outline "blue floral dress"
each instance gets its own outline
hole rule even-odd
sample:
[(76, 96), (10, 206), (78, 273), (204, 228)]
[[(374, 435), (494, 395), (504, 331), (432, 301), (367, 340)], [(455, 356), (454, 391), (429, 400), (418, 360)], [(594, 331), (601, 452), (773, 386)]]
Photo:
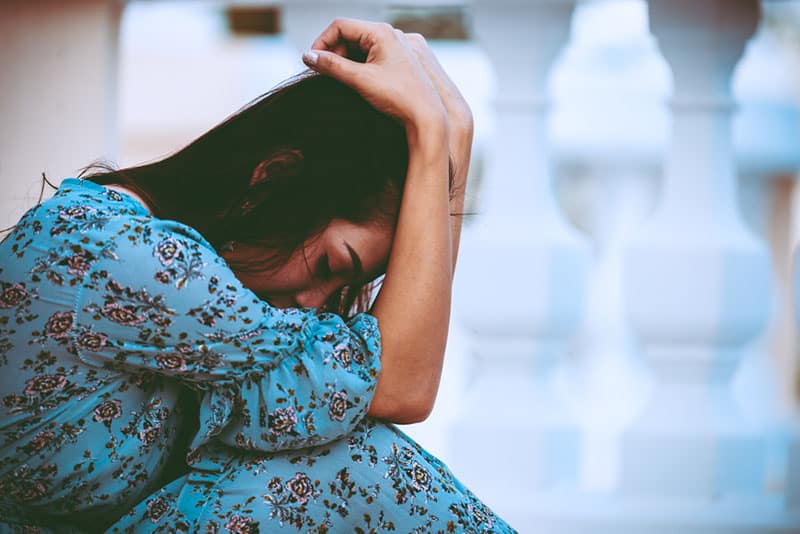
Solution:
[(0, 531), (72, 526), (94, 531), (108, 527), (114, 532), (270, 532), (279, 528), (305, 532), (445, 531), (452, 532), (503, 532), (512, 530), (463, 487), (441, 463), (392, 426), (365, 417), (380, 369), (380, 335), (374, 317), (362, 313), (346, 322), (338, 315), (307, 309), (275, 309), (243, 287), (206, 240), (189, 226), (152, 217), (138, 201), (88, 181), (67, 178), (52, 198), (28, 212), (0, 247)]

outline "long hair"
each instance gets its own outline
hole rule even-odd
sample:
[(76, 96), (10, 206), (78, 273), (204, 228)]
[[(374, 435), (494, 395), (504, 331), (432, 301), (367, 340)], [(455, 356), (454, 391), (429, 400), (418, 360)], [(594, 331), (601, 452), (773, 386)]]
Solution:
[[(118, 170), (98, 161), (84, 168), (78, 176), (100, 184), (119, 184), (132, 190), (146, 201), (156, 217), (176, 220), (197, 229), (220, 253), (229, 241), (263, 245), (272, 253), (256, 265), (237, 265), (238, 270), (270, 268), (282, 264), (309, 239), (319, 234), (335, 218), (357, 223), (396, 224), (408, 163), (408, 149), (404, 130), (398, 122), (374, 109), (355, 91), (329, 77), (305, 72), (258, 98), (180, 150), (156, 162)], [(325, 307), (344, 315), (365, 310), (372, 287), (345, 287), (331, 297)]]

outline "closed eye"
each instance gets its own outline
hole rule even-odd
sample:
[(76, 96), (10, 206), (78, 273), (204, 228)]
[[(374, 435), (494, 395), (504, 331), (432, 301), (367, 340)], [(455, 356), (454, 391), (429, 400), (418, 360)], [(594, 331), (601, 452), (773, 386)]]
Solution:
[(363, 278), (364, 274), (362, 262), (359, 256), (351, 246), (349, 243), (344, 243), (347, 249), (350, 256), (352, 262), (352, 266), (353, 276), (357, 279)]

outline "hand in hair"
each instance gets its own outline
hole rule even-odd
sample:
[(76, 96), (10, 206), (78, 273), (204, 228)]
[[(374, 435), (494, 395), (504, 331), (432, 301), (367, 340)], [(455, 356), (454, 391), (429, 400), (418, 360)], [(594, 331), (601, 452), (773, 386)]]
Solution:
[[(353, 88), (376, 109), (397, 119), (405, 126), (418, 128), (432, 120), (443, 119), (445, 115), (444, 106), (433, 83), (405, 38), (397, 34), (390, 24), (343, 18), (336, 18), (322, 33), (303, 56), (305, 63), (315, 71), (332, 77)], [(365, 62), (361, 62), (348, 58), (348, 50), (358, 50), (366, 55)]]
[[(354, 88), (375, 108), (396, 118), (405, 126), (408, 144), (408, 167), (401, 205), (385, 278), (372, 310), (378, 321), (382, 342), (381, 371), (368, 414), (399, 423), (417, 422), (425, 419), (432, 409), (440, 380), (450, 316), (453, 248), (449, 212), (449, 126), (444, 104), (433, 82), (405, 37), (386, 24), (338, 18), (326, 28), (304, 57), (309, 66)], [(347, 58), (347, 51), (353, 48), (366, 53), (366, 60), (363, 64)]]
[(394, 29), (396, 33), (406, 41), (407, 45), (411, 48), (420, 64), (423, 68), (436, 89), (444, 106), (451, 130), (456, 129), (462, 129), (472, 131), (473, 121), (471, 109), (453, 81), (449, 77), (428, 45), (424, 37), (418, 33), (405, 33), (398, 29)]
[(449, 130), (448, 146), (454, 169), (450, 194), (451, 233), (452, 247), (452, 268), (455, 269), (458, 252), (467, 176), (469, 167), (473, 133), (473, 119), (470, 107), (428, 46), (424, 37), (418, 33), (405, 33), (395, 28), (396, 33), (404, 38), (413, 51), (437, 90), (446, 111)]

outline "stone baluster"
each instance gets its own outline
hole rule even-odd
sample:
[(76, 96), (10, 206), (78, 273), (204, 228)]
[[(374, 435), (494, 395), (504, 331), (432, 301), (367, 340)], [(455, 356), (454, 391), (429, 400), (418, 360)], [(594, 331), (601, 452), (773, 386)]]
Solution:
[[(796, 421), (793, 427), (788, 430), (788, 458), (785, 483), (785, 500), (789, 513), (795, 515), (799, 525), (800, 523), (800, 422)], [(800, 244), (795, 247), (792, 265), (793, 292), (792, 297), (794, 316), (798, 328), (800, 328)], [(796, 373), (800, 373), (800, 368), (795, 367)], [(800, 220), (800, 214), (794, 216)], [(800, 378), (796, 376), (796, 384)], [(800, 198), (800, 195), (795, 197)]]
[(465, 236), (456, 278), (455, 315), (470, 335), (470, 353), (472, 369), (462, 405), (462, 413), (451, 432), (452, 463), (456, 472), (499, 510), (513, 519), (517, 512), (524, 514), (532, 499), (532, 491), (575, 483), (580, 462), (577, 426), (559, 392), (557, 375), (568, 345), (581, 320), (589, 255), (586, 244), (565, 221), (553, 195), (548, 140), (548, 76), (555, 58), (568, 39), (574, 1), (516, 0), (476, 0), (471, 4), (475, 33), (495, 72), (494, 133), (480, 186), (479, 213)]
[(759, 21), (758, 0), (649, 0), (650, 27), (673, 73), (672, 134), (666, 157), (661, 202), (652, 218), (640, 230), (625, 250), (624, 299), (631, 324), (642, 345), (656, 385), (644, 411), (623, 436), (620, 487), (623, 495), (661, 499), (672, 497), (711, 506), (714, 499), (732, 496), (758, 496), (764, 492), (765, 444), (761, 431), (740, 415), (729, 387), (746, 346), (764, 327), (770, 310), (771, 270), (767, 248), (744, 225), (737, 208), (737, 186), (731, 140), (731, 123), (734, 106), (730, 91), (732, 73)]

